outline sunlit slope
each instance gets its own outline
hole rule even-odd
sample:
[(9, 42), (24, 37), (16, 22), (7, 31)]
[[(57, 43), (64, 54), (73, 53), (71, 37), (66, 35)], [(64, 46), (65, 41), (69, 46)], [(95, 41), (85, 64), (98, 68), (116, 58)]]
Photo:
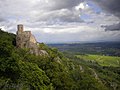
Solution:
[(119, 67), (120, 65), (120, 57), (112, 56), (107, 56), (97, 55), (93, 55), (87, 54), (89, 55), (75, 55), (79, 58), (84, 59), (90, 61), (88, 60), (92, 61), (90, 62), (95, 61), (99, 64), (103, 66), (110, 66)]

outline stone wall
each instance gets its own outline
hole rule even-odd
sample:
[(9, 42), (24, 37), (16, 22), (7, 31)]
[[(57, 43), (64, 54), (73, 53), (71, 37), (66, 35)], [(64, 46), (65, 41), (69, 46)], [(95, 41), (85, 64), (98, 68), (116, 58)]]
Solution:
[(24, 25), (18, 25), (18, 29), (16, 37), (16, 46), (19, 48), (29, 48), (30, 49), (30, 53), (32, 54), (39, 55), (45, 55), (48, 53), (46, 51), (42, 50), (40, 50), (40, 47), (39, 49), (38, 44), (35, 38), (31, 33), (30, 31), (23, 31), (23, 27), (22, 26)]
[(30, 42), (38, 44), (37, 43), (37, 42), (34, 36), (31, 34), (30, 38)]

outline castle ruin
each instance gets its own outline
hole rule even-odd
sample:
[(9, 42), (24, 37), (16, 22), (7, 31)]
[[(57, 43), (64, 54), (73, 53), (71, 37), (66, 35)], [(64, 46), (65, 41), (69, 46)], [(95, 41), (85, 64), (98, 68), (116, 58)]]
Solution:
[(30, 49), (30, 53), (33, 54), (38, 55), (42, 55), (45, 54), (43, 55), (47, 54), (47, 52), (43, 50), (40, 50), (39, 45), (38, 47), (37, 42), (35, 38), (31, 33), (31, 31), (24, 31), (24, 28), (22, 24), (18, 24), (20, 25), (17, 25), (17, 29), (18, 29), (16, 33), (16, 44), (17, 48), (26, 48)]

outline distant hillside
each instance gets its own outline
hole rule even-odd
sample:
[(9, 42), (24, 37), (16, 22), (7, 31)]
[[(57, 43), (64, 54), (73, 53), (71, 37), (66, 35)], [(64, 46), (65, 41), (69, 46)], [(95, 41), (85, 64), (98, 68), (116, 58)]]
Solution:
[(29, 52), (29, 48), (16, 48), (16, 44), (15, 40), (16, 36), (13, 34), (8, 33), (0, 30), (0, 90), (120, 90), (120, 68), (118, 67), (105, 67), (101, 66), (95, 62), (88, 62), (82, 59), (76, 57), (71, 54), (64, 54), (58, 51), (58, 49), (54, 48), (50, 48), (46, 45), (43, 43), (39, 44), (39, 48), (43, 50), (47, 51), (48, 55), (44, 56), (36, 56), (32, 54)]
[(95, 62), (97, 62), (99, 65), (104, 66), (109, 66), (116, 67), (120, 67), (120, 57), (114, 56), (110, 56), (96, 55), (91, 55), (87, 54), (85, 55), (75, 55), (79, 58), (84, 59), (88, 61)]
[(96, 54), (100, 55), (113, 56), (120, 56), (120, 42), (101, 42), (97, 43), (80, 43), (66, 44), (48, 44), (49, 46), (58, 48), (59, 50), (63, 52), (68, 52), (66, 51), (76, 54)]

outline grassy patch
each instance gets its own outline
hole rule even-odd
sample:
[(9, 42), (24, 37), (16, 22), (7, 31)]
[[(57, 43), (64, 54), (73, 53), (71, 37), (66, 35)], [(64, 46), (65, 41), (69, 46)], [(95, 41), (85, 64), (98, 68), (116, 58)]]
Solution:
[(88, 54), (86, 55), (76, 55), (77, 57), (85, 60), (91, 61), (95, 61), (99, 64), (103, 66), (109, 66), (120, 67), (120, 57), (112, 56), (108, 56), (96, 55), (92, 55)]

